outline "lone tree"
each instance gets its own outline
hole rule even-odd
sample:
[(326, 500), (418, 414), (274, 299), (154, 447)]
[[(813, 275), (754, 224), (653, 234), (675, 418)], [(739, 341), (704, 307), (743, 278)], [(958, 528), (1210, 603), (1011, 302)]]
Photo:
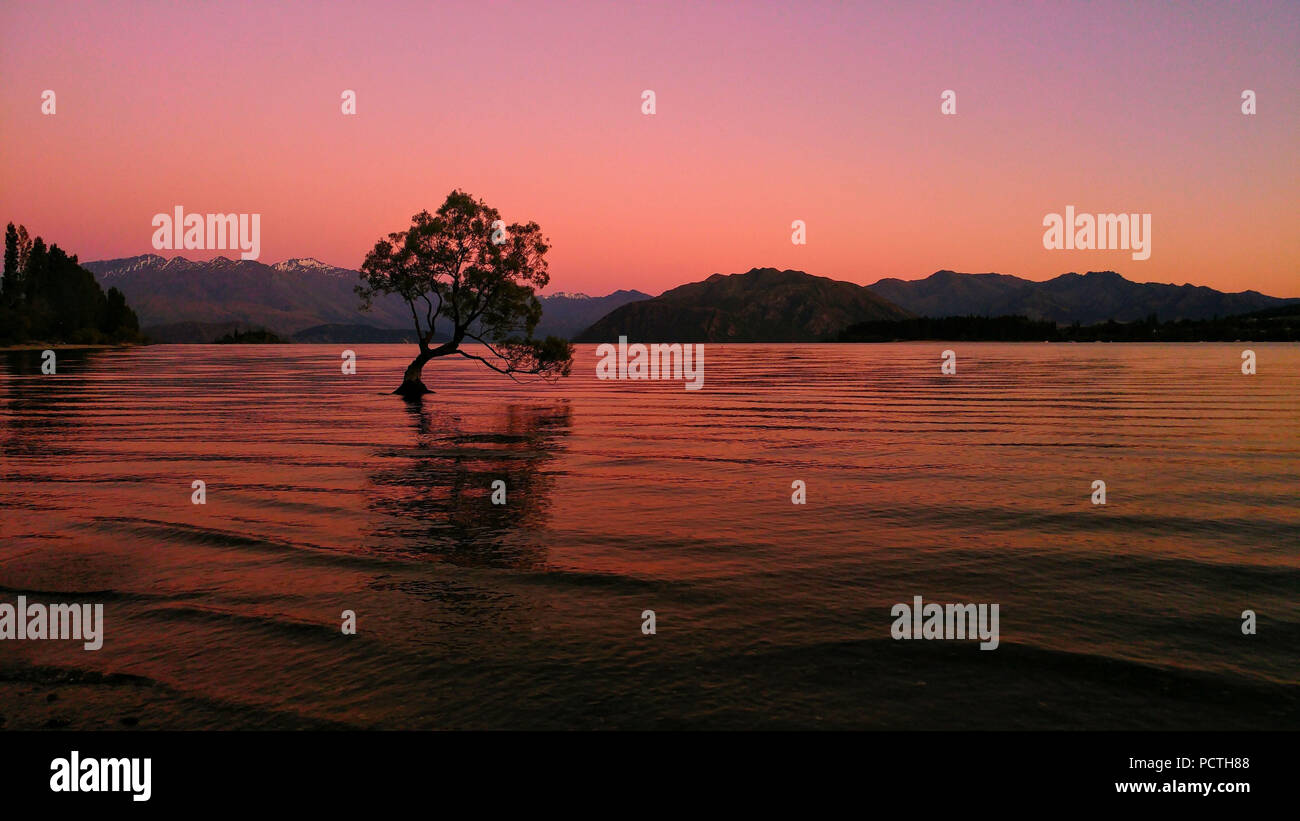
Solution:
[[(543, 311), (534, 291), (550, 281), (545, 256), (548, 246), (537, 223), (505, 225), (496, 209), (464, 192), (455, 189), (433, 216), (426, 211), (415, 215), (409, 228), (377, 241), (362, 265), (362, 283), (355, 288), (367, 310), (377, 295), (398, 294), (409, 305), (420, 348), (394, 393), (413, 398), (430, 392), (421, 379), (423, 367), (433, 359), (454, 354), (480, 361), (493, 370), (515, 377), (521, 373), (552, 381), (569, 374), (573, 348), (567, 340), (551, 336), (539, 341), (531, 337)], [(450, 339), (432, 347), (437, 319), (450, 326)], [(472, 352), (461, 347), (468, 340), (484, 347)]]

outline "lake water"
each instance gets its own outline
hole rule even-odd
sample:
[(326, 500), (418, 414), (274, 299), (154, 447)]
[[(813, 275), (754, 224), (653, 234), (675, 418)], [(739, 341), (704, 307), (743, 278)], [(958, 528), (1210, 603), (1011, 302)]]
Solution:
[[(0, 719), (5, 727), (148, 728), (1300, 728), (1300, 345), (920, 344), (879, 345), (706, 345), (704, 390), (688, 393), (679, 382), (598, 382), (593, 346), (579, 346), (572, 376), (557, 385), (519, 385), (468, 360), (439, 360), (425, 370), (434, 393), (415, 405), (389, 395), (414, 348), (357, 345), (358, 374), (340, 373), (341, 345), (173, 346), (60, 353), (58, 375), (41, 376), (37, 352), (0, 354), (0, 601), (103, 602), (105, 646), (91, 653), (72, 641), (0, 641)], [(891, 607), (919, 595), (927, 602), (999, 604), (1000, 647), (982, 652), (974, 641), (893, 641)], [(942, 349), (957, 350), (958, 375), (940, 375)], [(1244, 347), (1257, 351), (1259, 374), (1240, 374)], [(342, 610), (356, 611), (357, 635), (340, 632)], [(206, 505), (191, 504), (192, 481), (206, 481)], [(1257, 613), (1257, 634), (1242, 635), (1242, 611)], [(642, 635), (642, 611), (655, 610), (657, 634)], [(806, 482), (807, 504), (791, 504), (793, 481)], [(495, 479), (506, 481), (507, 504), (490, 502)], [(1106, 505), (1091, 504), (1095, 479), (1106, 482)]]

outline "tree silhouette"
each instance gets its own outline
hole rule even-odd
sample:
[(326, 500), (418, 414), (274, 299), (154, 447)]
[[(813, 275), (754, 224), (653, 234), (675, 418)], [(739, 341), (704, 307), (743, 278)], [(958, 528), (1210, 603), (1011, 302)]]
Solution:
[[(496, 209), (462, 191), (453, 190), (433, 216), (425, 210), (414, 216), (410, 227), (377, 241), (362, 265), (362, 283), (355, 288), (367, 310), (377, 295), (398, 294), (409, 305), (420, 349), (394, 393), (412, 398), (429, 392), (422, 379), (423, 366), (433, 359), (454, 354), (481, 362), (489, 368), (512, 377), (523, 373), (552, 381), (568, 374), (572, 363), (572, 347), (568, 341), (553, 336), (537, 341), (531, 336), (541, 316), (541, 305), (534, 292), (550, 281), (545, 254), (549, 247), (536, 222), (506, 226)], [(433, 347), (437, 321), (450, 325), (450, 338)], [(466, 340), (482, 344), (482, 352), (463, 349)]]
[(18, 290), (18, 254), (18, 235), (14, 223), (10, 222), (7, 226), (5, 233), (4, 261), (3, 276), (0, 280), (0, 295), (2, 295), (4, 304), (9, 305), (15, 303)]
[(33, 341), (90, 344), (139, 341), (139, 322), (120, 291), (112, 287), (105, 295), (91, 272), (79, 266), (77, 256), (69, 256), (57, 245), (46, 245), (42, 238), (30, 239), (25, 228), (10, 223), (5, 232), (4, 272), (0, 282), (0, 343)]

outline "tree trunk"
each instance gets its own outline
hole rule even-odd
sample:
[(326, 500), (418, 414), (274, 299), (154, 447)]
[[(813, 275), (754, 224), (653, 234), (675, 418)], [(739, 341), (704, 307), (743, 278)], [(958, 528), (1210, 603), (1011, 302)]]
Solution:
[(434, 352), (426, 348), (422, 350), (405, 370), (402, 384), (392, 393), (409, 398), (416, 398), (432, 392), (422, 381), (422, 367), (434, 357)]

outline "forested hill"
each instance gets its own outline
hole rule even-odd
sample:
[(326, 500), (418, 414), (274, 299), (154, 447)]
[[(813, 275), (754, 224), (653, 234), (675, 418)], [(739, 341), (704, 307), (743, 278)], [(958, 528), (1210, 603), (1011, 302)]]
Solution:
[(119, 290), (111, 288), (105, 293), (96, 281), (94, 275), (56, 245), (47, 246), (41, 237), (31, 239), (24, 227), (11, 223), (6, 227), (3, 276), (0, 280), (0, 345), (28, 342), (75, 344), (109, 344), (141, 341), (138, 319)]

